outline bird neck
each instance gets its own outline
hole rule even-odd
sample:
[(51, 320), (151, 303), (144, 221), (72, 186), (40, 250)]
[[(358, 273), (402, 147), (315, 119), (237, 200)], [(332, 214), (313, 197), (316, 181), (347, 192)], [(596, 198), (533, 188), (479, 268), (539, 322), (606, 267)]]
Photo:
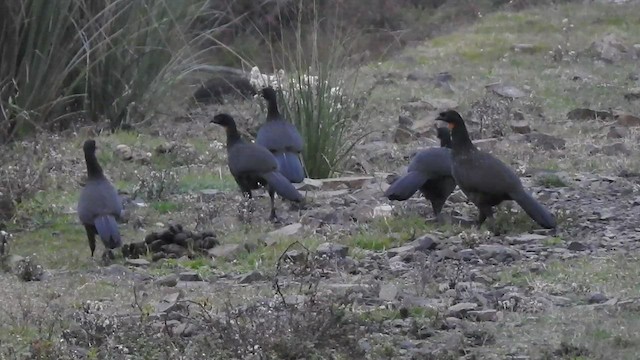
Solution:
[(226, 128), (227, 144), (227, 148), (229, 149), (230, 148), (234, 145), (238, 143), (243, 142), (242, 141), (241, 137), (236, 127), (234, 126), (230, 126)]
[(98, 161), (94, 152), (85, 152), (85, 159), (87, 170), (88, 178), (92, 179), (100, 178), (104, 177), (103, 171)]
[(276, 120), (280, 119), (280, 115), (276, 99), (269, 99), (268, 102), (268, 106), (267, 121), (272, 120)]
[(465, 152), (472, 151), (476, 149), (471, 140), (468, 132), (464, 124), (459, 124), (454, 127), (451, 131), (451, 141), (452, 149), (456, 152)]
[(448, 137), (440, 139), (440, 146), (446, 148), (452, 148), (452, 143), (451, 138), (449, 135)]

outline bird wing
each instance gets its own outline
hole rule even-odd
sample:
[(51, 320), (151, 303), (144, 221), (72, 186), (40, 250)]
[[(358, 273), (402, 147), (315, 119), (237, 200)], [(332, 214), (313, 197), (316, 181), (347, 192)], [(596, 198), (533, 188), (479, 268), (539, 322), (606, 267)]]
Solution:
[(92, 223), (97, 216), (111, 215), (119, 219), (122, 209), (122, 202), (116, 190), (110, 182), (106, 179), (100, 179), (96, 180), (89, 180), (85, 185), (81, 192), (77, 209), (80, 220), (84, 223)]
[(453, 163), (453, 175), (459, 187), (466, 192), (478, 192), (490, 194), (505, 194), (522, 188), (520, 180), (513, 170), (501, 161), (490, 154), (479, 151), (473, 151), (455, 157)]
[(303, 140), (295, 125), (283, 120), (273, 120), (265, 123), (261, 126), (257, 134), (256, 142), (273, 152), (291, 151), (296, 152), (301, 152), (303, 148)]
[(270, 172), (276, 170), (278, 166), (275, 157), (264, 147), (256, 144), (244, 143), (240, 143), (230, 148), (228, 154), (228, 162), (230, 171), (235, 177), (247, 173), (253, 173), (258, 174)]

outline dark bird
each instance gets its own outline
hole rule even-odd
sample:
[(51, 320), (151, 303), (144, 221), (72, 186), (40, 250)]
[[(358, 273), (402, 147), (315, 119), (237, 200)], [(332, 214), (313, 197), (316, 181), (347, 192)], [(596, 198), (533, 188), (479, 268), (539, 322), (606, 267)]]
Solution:
[(94, 254), (96, 245), (95, 236), (98, 234), (106, 249), (105, 256), (113, 257), (113, 255), (110, 250), (120, 247), (122, 243), (116, 219), (119, 219), (122, 211), (122, 202), (116, 190), (109, 180), (105, 177), (102, 169), (95, 155), (96, 149), (96, 144), (94, 140), (86, 140), (83, 146), (88, 178), (81, 192), (77, 208), (79, 218), (86, 230), (92, 258)]
[(479, 210), (478, 227), (488, 218), (493, 218), (493, 207), (506, 200), (515, 200), (532, 219), (542, 227), (550, 229), (556, 227), (556, 222), (554, 216), (528, 193), (524, 190), (518, 175), (501, 161), (488, 153), (478, 150), (473, 144), (470, 138), (463, 119), (460, 114), (453, 110), (440, 113), (437, 119), (448, 123), (452, 139), (452, 174), (457, 184), (465, 194), (469, 200), (475, 204)]
[(300, 203), (303, 199), (302, 195), (296, 190), (289, 180), (278, 171), (278, 163), (272, 153), (261, 145), (243, 142), (233, 119), (229, 114), (219, 114), (214, 116), (213, 122), (225, 128), (227, 141), (228, 165), (231, 173), (242, 192), (252, 198), (252, 191), (266, 185), (270, 197), (271, 207), (270, 220), (276, 220), (274, 194), (276, 193), (285, 199)]
[(456, 184), (451, 173), (452, 158), (450, 149), (451, 145), (450, 131), (446, 128), (437, 128), (437, 136), (440, 140), (441, 148), (431, 148), (420, 151), (413, 157), (408, 168), (407, 174), (397, 179), (387, 190), (384, 195), (390, 200), (404, 201), (411, 197), (419, 189), (426, 199), (430, 200), (435, 216), (439, 216), (446, 200), (455, 188)]
[(305, 174), (301, 159), (301, 153), (303, 149), (303, 139), (295, 126), (284, 118), (280, 113), (278, 109), (276, 93), (272, 87), (267, 87), (262, 89), (261, 94), (266, 100), (268, 105), (268, 109), (266, 121), (260, 128), (257, 134), (256, 142), (271, 151), (277, 160), (280, 172), (292, 183), (299, 183), (303, 181)]

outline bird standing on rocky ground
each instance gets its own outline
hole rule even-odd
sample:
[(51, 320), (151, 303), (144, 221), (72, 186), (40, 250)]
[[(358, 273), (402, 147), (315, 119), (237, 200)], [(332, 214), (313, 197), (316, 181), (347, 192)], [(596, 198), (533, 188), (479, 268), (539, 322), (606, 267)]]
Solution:
[(93, 258), (96, 246), (95, 237), (98, 234), (105, 247), (105, 251), (103, 255), (103, 259), (113, 259), (115, 255), (110, 251), (123, 245), (122, 242), (117, 222), (120, 217), (122, 210), (122, 202), (115, 188), (105, 176), (101, 167), (96, 157), (96, 144), (94, 140), (90, 139), (85, 141), (83, 146), (88, 178), (81, 192), (77, 207), (78, 216), (85, 228), (91, 252)]
[(394, 200), (403, 201), (408, 199), (419, 189), (424, 197), (431, 202), (434, 213), (438, 221), (442, 221), (440, 214), (447, 199), (456, 187), (456, 183), (451, 174), (451, 168), (452, 164), (450, 146), (451, 148), (451, 140), (448, 128), (436, 128), (437, 132), (437, 136), (440, 140), (440, 148), (431, 148), (420, 151), (415, 155), (411, 161), (406, 174), (394, 181), (384, 194), (389, 200)]
[(297, 128), (280, 114), (277, 102), (277, 96), (275, 90), (271, 87), (266, 87), (261, 90), (262, 97), (266, 100), (268, 107), (266, 121), (260, 128), (256, 137), (256, 142), (271, 151), (278, 163), (278, 169), (291, 183), (299, 183), (304, 180), (305, 174), (301, 159), (304, 142)]
[(479, 208), (478, 227), (488, 218), (493, 218), (493, 207), (506, 200), (515, 200), (533, 220), (544, 228), (551, 229), (556, 227), (556, 220), (552, 214), (529, 194), (524, 189), (519, 178), (512, 169), (490, 154), (479, 150), (474, 146), (469, 136), (465, 123), (460, 114), (453, 110), (449, 110), (440, 113), (436, 120), (445, 121), (451, 131), (452, 143), (452, 174), (457, 184), (471, 202)]
[(303, 202), (303, 197), (295, 188), (288, 179), (278, 172), (278, 163), (271, 152), (259, 144), (247, 143), (243, 141), (238, 131), (233, 117), (227, 114), (219, 114), (214, 116), (212, 122), (225, 128), (227, 141), (228, 166), (233, 177), (243, 193), (252, 199), (252, 190), (257, 189), (263, 186), (267, 187), (271, 203), (270, 220), (277, 221), (274, 196), (276, 193), (285, 199), (299, 203)]

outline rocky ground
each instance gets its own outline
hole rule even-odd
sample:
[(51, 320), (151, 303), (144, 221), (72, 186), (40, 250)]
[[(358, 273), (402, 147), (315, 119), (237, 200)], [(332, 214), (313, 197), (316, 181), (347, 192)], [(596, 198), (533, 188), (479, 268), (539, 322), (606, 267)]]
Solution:
[[(135, 359), (142, 358), (209, 359), (318, 358), (327, 359), (636, 359), (640, 348), (640, 224), (640, 146), (639, 57), (637, 4), (579, 4), (490, 15), (472, 27), (428, 41), (385, 62), (363, 67), (360, 86), (371, 91), (365, 116), (374, 133), (356, 148), (339, 178), (307, 181), (300, 188), (308, 200), (303, 210), (278, 201), (281, 224), (268, 223), (268, 197), (262, 192), (252, 203), (244, 203), (226, 168), (222, 132), (208, 121), (219, 110), (237, 114), (246, 135), (253, 135), (263, 116), (256, 101), (182, 109), (135, 132), (100, 134), (98, 125), (56, 135), (43, 134), (4, 153), (2, 194), (30, 194), (15, 208), (0, 200), (0, 210), (12, 215), (1, 235), (4, 272), (0, 273), (0, 354), (2, 359)], [(400, 204), (381, 197), (390, 178), (402, 172), (414, 150), (436, 145), (433, 120), (439, 110), (456, 106), (467, 119), (476, 144), (512, 165), (535, 196), (557, 215), (557, 231), (539, 230), (515, 204), (502, 204), (493, 231), (469, 227), (477, 211), (457, 190), (445, 205), (447, 224), (434, 223), (430, 205), (417, 196)], [(127, 216), (122, 228), (129, 257), (106, 266), (90, 258), (83, 228), (77, 224), (74, 209), (84, 170), (80, 144), (87, 136), (98, 136), (99, 160), (124, 197)]]

